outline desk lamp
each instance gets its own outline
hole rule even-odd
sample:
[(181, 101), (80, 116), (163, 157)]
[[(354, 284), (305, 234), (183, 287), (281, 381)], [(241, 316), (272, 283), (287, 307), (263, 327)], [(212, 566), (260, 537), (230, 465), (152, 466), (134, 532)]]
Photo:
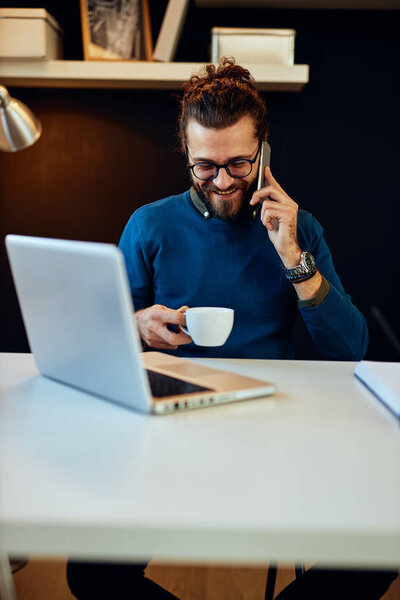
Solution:
[(0, 85), (0, 150), (8, 152), (15, 152), (26, 148), (35, 143), (40, 136), (42, 131), (41, 125), (39, 121), (25, 104), (15, 98), (11, 98), (6, 88)]

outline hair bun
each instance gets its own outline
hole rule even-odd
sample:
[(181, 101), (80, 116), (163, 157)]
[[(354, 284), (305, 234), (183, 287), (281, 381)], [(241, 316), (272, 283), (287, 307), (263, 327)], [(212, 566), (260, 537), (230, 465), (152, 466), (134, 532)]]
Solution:
[(225, 78), (234, 80), (238, 80), (242, 82), (247, 82), (253, 84), (254, 80), (249, 71), (246, 69), (236, 64), (234, 58), (228, 58), (224, 57), (220, 59), (218, 67), (215, 73), (217, 78)]
[(200, 89), (212, 84), (215, 88), (220, 89), (226, 85), (230, 86), (229, 81), (235, 81), (247, 85), (255, 89), (255, 81), (248, 70), (236, 64), (234, 58), (230, 57), (224, 57), (220, 59), (218, 66), (212, 64), (208, 64), (197, 74), (192, 75), (189, 81), (183, 84), (183, 88), (184, 94), (191, 93), (196, 89)]

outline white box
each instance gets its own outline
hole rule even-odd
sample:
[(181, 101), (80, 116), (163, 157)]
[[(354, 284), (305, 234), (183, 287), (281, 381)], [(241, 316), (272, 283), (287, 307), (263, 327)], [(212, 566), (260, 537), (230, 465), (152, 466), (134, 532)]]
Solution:
[(294, 50), (295, 30), (289, 29), (266, 29), (228, 28), (214, 27), (212, 31), (211, 58), (213, 63), (218, 63), (219, 59), (223, 57), (234, 57), (238, 64), (267, 64), (290, 65), (294, 65)]
[(0, 11), (0, 59), (3, 58), (13, 59), (18, 58), (29, 59), (56, 60), (62, 58), (62, 30), (57, 22), (45, 9), (2, 8)]

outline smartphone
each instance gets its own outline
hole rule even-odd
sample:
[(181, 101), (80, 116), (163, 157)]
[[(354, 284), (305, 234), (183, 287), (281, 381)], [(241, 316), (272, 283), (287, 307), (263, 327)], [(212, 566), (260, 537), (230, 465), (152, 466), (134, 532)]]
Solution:
[(267, 185), (265, 178), (265, 167), (270, 166), (270, 162), (271, 150), (269, 143), (267, 141), (263, 141), (262, 143), (258, 175), (257, 190)]

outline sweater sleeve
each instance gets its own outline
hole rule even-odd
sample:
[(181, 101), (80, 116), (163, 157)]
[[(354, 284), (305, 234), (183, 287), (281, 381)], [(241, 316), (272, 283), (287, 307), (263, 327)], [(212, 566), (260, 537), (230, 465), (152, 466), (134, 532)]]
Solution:
[(299, 241), (302, 248), (311, 252), (314, 256), (318, 270), (326, 278), (330, 285), (329, 293), (321, 303), (312, 307), (300, 307), (300, 312), (317, 350), (326, 358), (332, 360), (360, 360), (364, 357), (368, 344), (368, 331), (365, 318), (353, 304), (350, 297), (344, 290), (339, 277), (335, 270), (331, 253), (324, 238), (322, 227), (315, 218), (308, 214), (309, 219), (302, 230), (299, 229)]
[(153, 268), (144, 250), (140, 230), (140, 224), (137, 223), (136, 213), (131, 216), (123, 232), (119, 243), (119, 247), (124, 255), (132, 298), (135, 311), (151, 306), (154, 302), (153, 281)]

